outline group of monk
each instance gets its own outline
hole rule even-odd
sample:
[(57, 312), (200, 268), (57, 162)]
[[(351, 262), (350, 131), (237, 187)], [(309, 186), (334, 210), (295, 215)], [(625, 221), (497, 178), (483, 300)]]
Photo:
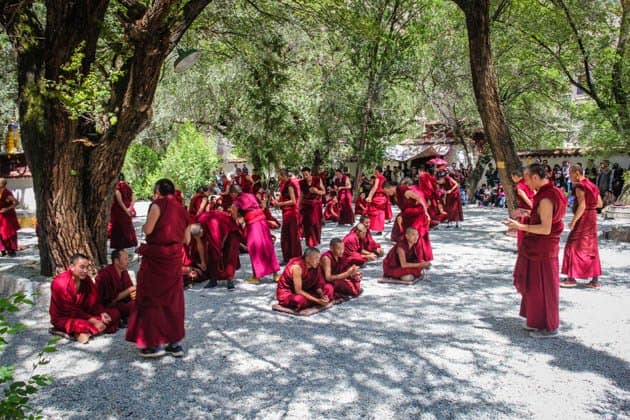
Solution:
[[(514, 271), (514, 285), (522, 297), (520, 311), (520, 315), (525, 318), (524, 328), (530, 331), (531, 336), (539, 338), (557, 337), (559, 325), (559, 287), (577, 287), (577, 279), (592, 279), (584, 287), (595, 289), (600, 288), (601, 265), (597, 240), (597, 209), (603, 205), (597, 186), (585, 177), (581, 165), (570, 166), (569, 173), (575, 192), (575, 196), (572, 219), (569, 224), (570, 231), (565, 248), (561, 271), (558, 262), (560, 243), (560, 236), (564, 229), (563, 219), (567, 208), (567, 196), (550, 181), (545, 166), (537, 163), (529, 166), (523, 171), (513, 171), (512, 176), (515, 183), (518, 203), (516, 213), (505, 222), (507, 226), (518, 231), (517, 247), (518, 253)], [(565, 281), (560, 282), (560, 272), (569, 276)]]

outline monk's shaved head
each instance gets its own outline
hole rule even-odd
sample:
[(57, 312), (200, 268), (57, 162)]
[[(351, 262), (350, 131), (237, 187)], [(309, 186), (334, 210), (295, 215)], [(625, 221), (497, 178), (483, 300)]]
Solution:
[(332, 238), (330, 242), (329, 247), (332, 249), (340, 245), (343, 245), (343, 241), (339, 238)]
[(309, 248), (306, 248), (303, 254), (303, 256), (305, 259), (316, 256), (316, 255), (319, 256), (320, 255), (320, 251), (316, 248), (312, 247), (307, 247)]
[(569, 171), (571, 173), (575, 173), (580, 175), (580, 176), (584, 175), (584, 170), (582, 166), (577, 164), (575, 164), (570, 166)]

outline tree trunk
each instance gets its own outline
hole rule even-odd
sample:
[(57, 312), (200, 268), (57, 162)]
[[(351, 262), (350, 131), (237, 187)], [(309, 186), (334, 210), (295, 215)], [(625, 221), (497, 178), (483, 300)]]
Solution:
[(489, 0), (454, 0), (464, 12), (466, 19), (473, 87), (477, 105), (484, 128), (485, 135), (492, 149), (493, 156), (496, 161), (500, 179), (505, 188), (509, 208), (514, 208), (516, 201), (513, 182), (510, 175), (512, 170), (521, 168), (522, 165), (518, 156), (507, 125), (498, 94), (497, 81), (494, 69), (490, 43)]

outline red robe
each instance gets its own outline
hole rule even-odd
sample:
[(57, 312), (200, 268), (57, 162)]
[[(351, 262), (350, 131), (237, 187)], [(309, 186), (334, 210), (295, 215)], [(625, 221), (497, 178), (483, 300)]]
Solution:
[[(526, 184), (524, 179), (521, 179), (515, 186), (516, 193), (517, 199), (517, 207), (516, 212), (514, 216), (518, 222), (523, 223), (528, 223), (530, 213), (532, 208), (522, 199), (518, 193), (519, 190), (523, 191), (529, 199), (533, 203), (534, 193)], [(525, 232), (518, 229), (517, 234), (517, 249), (519, 248), (522, 242)]]
[(410, 263), (416, 263), (426, 261), (426, 260), (422, 254), (422, 248), (419, 240), (414, 246), (410, 247), (406, 239), (404, 239), (392, 247), (383, 261), (383, 272), (385, 277), (399, 278), (410, 274), (418, 278), (422, 272), (422, 268), (402, 268), (397, 251), (399, 247), (405, 251), (406, 261)]
[[(334, 280), (331, 284), (333, 285), (335, 298), (355, 297), (359, 295), (361, 291), (360, 283), (361, 279), (360, 275), (355, 275), (349, 278)], [(343, 259), (343, 257), (338, 259), (334, 257), (334, 256), (330, 250), (321, 255), (321, 259), (328, 258), (331, 263), (331, 274), (336, 275), (340, 274), (350, 267)], [(325, 279), (325, 275), (322, 264), (322, 275)]]
[[(445, 194), (444, 203), (444, 209), (447, 213), (446, 220), (450, 222), (458, 222), (464, 220), (463, 216), (463, 212), (461, 199), (459, 187), (449, 194)], [(446, 191), (450, 190), (456, 185), (456, 181), (455, 181), (448, 175), (444, 178), (445, 182), (443, 186)]]
[(424, 261), (433, 261), (433, 256), (432, 247), (429, 236), (429, 226), (427, 222), (427, 215), (421, 201), (419, 204), (414, 200), (407, 198), (404, 194), (409, 190), (419, 195), (423, 201), (425, 197), (418, 187), (409, 187), (405, 185), (401, 185), (396, 190), (397, 203), (401, 211), (402, 223), (399, 236), (394, 238), (392, 234), (392, 240), (398, 242), (404, 238), (405, 230), (410, 227), (415, 228), (419, 234), (419, 241), (423, 250)]
[(377, 186), (371, 201), (368, 205), (367, 213), (370, 219), (370, 228), (376, 232), (381, 232), (384, 230), (386, 213), (389, 199), (384, 193), (382, 188), (385, 181), (384, 175), (378, 174), (374, 181)]
[[(339, 205), (339, 224), (354, 224), (354, 213), (352, 207), (352, 193), (350, 189), (340, 189), (337, 193), (337, 197)], [(334, 179), (334, 185), (337, 187), (345, 187), (349, 177), (345, 175), (340, 179), (336, 177)]]
[(207, 198), (204, 193), (195, 193), (191, 199), (189, 203), (188, 211), (190, 218), (191, 222), (196, 221), (198, 212), (203, 200)]
[(356, 202), (355, 203), (355, 214), (358, 215), (365, 215), (367, 214), (367, 210), (368, 204), (365, 198), (358, 198)]
[(137, 276), (137, 290), (136, 311), (131, 315), (126, 336), (127, 341), (135, 342), (138, 348), (154, 347), (159, 345), (177, 343), (185, 337), (184, 323), (185, 309), (182, 281), (182, 245), (188, 222), (188, 211), (178, 202), (176, 196), (170, 195), (152, 202), (160, 208), (160, 216), (152, 233), (146, 236), (146, 244), (142, 245), (138, 251), (142, 256), (141, 266)]
[[(115, 249), (120, 249), (129, 248), (137, 246), (137, 238), (132, 218), (119, 204), (115, 197), (112, 204), (110, 219), (111, 229), (110, 238), (110, 248)], [(133, 193), (128, 184), (124, 181), (120, 181), (116, 186), (116, 190), (120, 192), (123, 202), (126, 207), (130, 207), (133, 197)]]
[[(300, 216), (298, 206), (294, 204), (293, 205), (283, 206), (281, 208), (283, 214), (281, 232), (281, 248), (284, 262), (288, 262), (291, 259), (302, 255), (300, 228)], [(295, 200), (299, 202), (300, 192), (298, 181), (294, 178), (290, 178), (287, 182), (283, 183), (280, 187), (280, 202), (289, 201), (290, 199), (289, 187), (293, 187)]]
[(129, 297), (117, 302), (113, 302), (119, 293), (133, 286), (129, 273), (125, 270), (119, 275), (113, 264), (110, 264), (99, 271), (95, 280), (100, 302), (107, 308), (114, 308), (118, 310), (122, 318), (128, 318), (135, 308), (135, 302)]
[(321, 289), (326, 296), (331, 300), (334, 298), (334, 288), (331, 284), (327, 284), (322, 276), (320, 268), (318, 267), (307, 270), (305, 260), (301, 257), (296, 257), (289, 260), (278, 282), (276, 295), (280, 305), (298, 310), (300, 310), (314, 305), (314, 303), (308, 300), (303, 296), (295, 293), (295, 288), (293, 282), (292, 270), (295, 265), (299, 265), (302, 269), (302, 290), (318, 298), (317, 289)]
[(303, 235), (307, 246), (311, 247), (315, 247), (321, 243), (321, 231), (323, 218), (322, 211), (322, 204), (321, 195), (310, 192), (309, 189), (313, 186), (319, 189), (324, 189), (319, 177), (313, 176), (310, 185), (305, 178), (299, 181), (299, 185), (301, 192), (301, 205), (300, 209)]
[[(599, 190), (597, 186), (586, 178), (574, 185), (574, 188), (583, 190), (585, 198), (585, 209), (582, 215), (569, 234), (565, 247), (562, 268), (561, 272), (571, 278), (578, 278), (583, 279), (601, 276), (602, 273), (598, 247), (597, 226), (597, 206), (599, 194)], [(573, 211), (577, 211), (578, 202), (577, 198), (574, 200)]]
[[(17, 232), (20, 228), (15, 209), (12, 209), (0, 214), (0, 251), (16, 251), (18, 247), (17, 236)], [(0, 195), (0, 210), (9, 207), (13, 204), (13, 200), (15, 200), (11, 191), (5, 188)]]
[(402, 215), (400, 214), (398, 215), (397, 215), (392, 226), (392, 231), (390, 236), (390, 240), (393, 242), (398, 242), (404, 239), (404, 236), (405, 230), (402, 223)]
[(557, 329), (559, 325), (559, 268), (558, 259), (560, 236), (564, 228), (563, 219), (566, 212), (567, 199), (562, 191), (549, 182), (541, 187), (534, 197), (532, 213), (529, 222), (530, 226), (540, 224), (540, 217), (537, 211), (540, 202), (544, 199), (548, 199), (553, 203), (552, 224), (550, 235), (539, 235), (526, 232), (521, 245), (518, 250), (518, 255), (514, 271), (514, 284), (517, 290), (522, 296), (520, 315), (526, 318), (527, 326), (534, 328), (552, 331)]
[(431, 227), (437, 226), (440, 222), (446, 218), (446, 215), (440, 213), (438, 202), (437, 183), (434, 176), (427, 172), (420, 172), (418, 180), (418, 186), (424, 197), (427, 203), (427, 207), (431, 221)]
[(97, 328), (88, 321), (92, 317), (101, 320), (101, 315), (104, 311), (111, 317), (111, 321), (104, 333), (113, 333), (117, 331), (120, 319), (120, 313), (114, 308), (107, 309), (99, 302), (97, 288), (90, 277), (80, 281), (79, 290), (76, 289), (72, 273), (68, 270), (56, 276), (51, 283), (51, 299), (49, 311), (52, 325), (57, 329), (69, 334), (76, 334), (85, 333), (93, 335), (99, 334)]
[(364, 250), (374, 253), (376, 253), (379, 248), (382, 248), (380, 244), (374, 240), (370, 230), (368, 229), (365, 237), (363, 238), (362, 242), (362, 246)]
[(248, 174), (242, 173), (241, 173), (239, 181), (239, 184), (241, 188), (242, 192), (249, 193), (254, 193), (253, 188), (254, 183), (248, 179)]
[(340, 207), (338, 202), (336, 201), (331, 200), (326, 203), (326, 204), (324, 212), (324, 218), (326, 221), (330, 221), (339, 222)]
[(362, 266), (367, 262), (367, 258), (360, 253), (364, 250), (362, 241), (355, 230), (353, 229), (343, 238), (344, 246), (344, 251), (342, 259), (348, 267), (353, 264), (358, 266)]
[(232, 196), (229, 194), (229, 190), (231, 185), (231, 181), (227, 180), (222, 184), (222, 188), (220, 196), (221, 198), (221, 204), (223, 208), (225, 211), (229, 211), (230, 208), (232, 204), (233, 200)]
[(211, 211), (200, 215), (198, 222), (201, 224), (204, 231), (202, 238), (207, 258), (206, 264), (207, 266), (206, 274), (208, 278), (215, 280), (233, 280), (236, 271), (240, 268), (239, 247), (242, 237), (240, 230), (238, 226), (229, 214), (221, 211)]

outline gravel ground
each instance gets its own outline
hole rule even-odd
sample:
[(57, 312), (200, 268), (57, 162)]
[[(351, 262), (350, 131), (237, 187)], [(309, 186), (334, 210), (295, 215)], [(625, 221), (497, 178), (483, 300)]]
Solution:
[[(602, 290), (575, 289), (561, 291), (561, 337), (539, 341), (527, 337), (518, 314), (519, 297), (512, 286), (515, 239), (503, 236), (503, 210), (467, 208), (462, 230), (440, 229), (431, 234), (436, 257), (429, 280), (413, 286), (382, 285), (375, 282), (382, 271), (380, 260), (364, 269), (364, 293), (361, 297), (309, 318), (289, 317), (269, 310), (275, 299), (275, 284), (248, 285), (241, 281), (249, 275), (249, 258), (243, 254), (236, 290), (230, 294), (224, 287), (204, 291), (200, 285), (186, 292), (187, 318), (186, 357), (147, 361), (138, 358), (133, 345), (124, 341), (124, 332), (97, 338), (85, 346), (61, 340), (49, 364), (38, 370), (55, 376), (55, 382), (37, 395), (33, 404), (50, 418), (257, 418), (524, 418), (630, 418), (630, 245), (602, 241), (600, 246), (604, 270)], [(23, 242), (32, 246), (21, 255), (18, 266), (2, 258), (0, 269), (33, 279), (41, 292), (36, 307), (21, 315), (29, 331), (13, 339), (0, 357), (0, 364), (18, 364), (19, 375), (26, 376), (37, 352), (48, 339), (48, 285), (37, 281), (32, 233), (24, 232)], [(323, 231), (323, 243), (348, 231), (328, 224)], [(392, 245), (381, 238), (387, 250)]]

